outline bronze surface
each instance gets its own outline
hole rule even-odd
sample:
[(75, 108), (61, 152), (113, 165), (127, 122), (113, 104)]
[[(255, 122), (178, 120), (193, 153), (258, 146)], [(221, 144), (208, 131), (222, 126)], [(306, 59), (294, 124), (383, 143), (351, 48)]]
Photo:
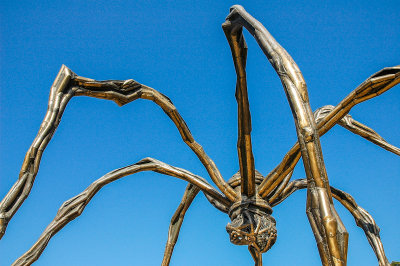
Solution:
[[(272, 215), (273, 207), (281, 203), (297, 190), (307, 189), (307, 203), (306, 212), (315, 237), (322, 265), (346, 265), (348, 234), (334, 206), (332, 198), (340, 202), (353, 216), (357, 225), (362, 228), (377, 258), (379, 265), (389, 265), (379, 234), (379, 228), (370, 214), (358, 205), (349, 194), (331, 186), (326, 172), (319, 138), (337, 124), (381, 147), (399, 156), (400, 149), (388, 143), (374, 130), (352, 118), (349, 112), (355, 105), (380, 95), (400, 83), (400, 66), (385, 68), (368, 78), (336, 106), (323, 106), (312, 113), (306, 84), (298, 66), (287, 52), (271, 35), (262, 24), (245, 11), (243, 7), (235, 5), (231, 8), (228, 16), (222, 26), (230, 47), (236, 72), (236, 97), (238, 108), (238, 136), (237, 147), (240, 170), (229, 181), (225, 181), (216, 165), (206, 153), (200, 144), (196, 142), (187, 125), (169, 98), (156, 90), (131, 79), (99, 81), (78, 76), (63, 64), (50, 90), (48, 109), (35, 139), (26, 154), (18, 179), (0, 204), (0, 238), (4, 235), (7, 225), (29, 194), (33, 186), (39, 168), (41, 157), (59, 124), (64, 111), (70, 99), (75, 96), (86, 96), (110, 100), (121, 106), (139, 99), (151, 100), (161, 108), (176, 126), (184, 143), (195, 153), (219, 191), (203, 178), (184, 169), (178, 168), (152, 158), (146, 158), (134, 164), (111, 171), (94, 182), (81, 193), (62, 204), (55, 217), (32, 247), (12, 264), (15, 265), (30, 265), (38, 259), (53, 236), (67, 224), (82, 214), (85, 208), (97, 192), (106, 185), (125, 176), (144, 171), (152, 171), (181, 179), (189, 183), (178, 207), (171, 220), (162, 265), (169, 265), (172, 254), (187, 210), (198, 193), (202, 192), (213, 206), (220, 211), (228, 214), (231, 221), (226, 227), (231, 242), (238, 245), (246, 245), (256, 265), (262, 265), (262, 255), (272, 247), (277, 238), (276, 222)], [(251, 119), (247, 87), (246, 72), (247, 47), (243, 34), (243, 28), (247, 29), (255, 39), (280, 78), (294, 118), (298, 140), (279, 164), (264, 178), (255, 168), (251, 138)], [(302, 158), (307, 178), (291, 181), (293, 170), (300, 158)]]

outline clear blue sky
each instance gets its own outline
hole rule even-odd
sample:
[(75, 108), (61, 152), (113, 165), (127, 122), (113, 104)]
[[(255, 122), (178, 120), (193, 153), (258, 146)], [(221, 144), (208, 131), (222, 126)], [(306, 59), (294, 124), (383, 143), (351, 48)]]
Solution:
[[(238, 170), (236, 143), (237, 134), (236, 105), (234, 94), (236, 78), (229, 48), (221, 27), (231, 5), (238, 3), (259, 20), (292, 56), (302, 71), (308, 86), (312, 109), (329, 104), (335, 105), (365, 79), (383, 67), (400, 65), (400, 1), (265, 1), (58, 1), (2, 1), (0, 8), (1, 21), (0, 76), (0, 198), (4, 196), (17, 178), (24, 155), (35, 136), (46, 111), (49, 89), (61, 65), (65, 64), (79, 75), (96, 79), (134, 79), (158, 90), (172, 99), (197, 140), (218, 166), (226, 180)], [(8, 265), (32, 246), (63, 202), (84, 190), (90, 183), (111, 170), (131, 164), (149, 156), (200, 175), (210, 180), (198, 159), (181, 140), (178, 131), (164, 113), (153, 103), (139, 100), (120, 108), (112, 102), (76, 96), (69, 104), (59, 127), (44, 154), (41, 167), (30, 195), (9, 224), (7, 231), (0, 244), (0, 265)], [(122, 179), (103, 188), (87, 207), (82, 215), (68, 225), (52, 239), (36, 265), (160, 265), (170, 219), (180, 201), (186, 184), (180, 180), (153, 173), (140, 173)], [(400, 209), (400, 158), (337, 126), (321, 139), (324, 157), (331, 185), (351, 193), (358, 203), (372, 214), (381, 229), (381, 237), (389, 260), (400, 260)], [(245, 34), (249, 48), (248, 65), (248, 84), (253, 126), (253, 145), (256, 168), (265, 175), (274, 168), (296, 140), (293, 119), (279, 79), (251, 36)], [(212, 207), (200, 194), (188, 212), (170, 265), (254, 265), (246, 247), (238, 247), (230, 243), (225, 228), (230, 218)], [(319, 254), (305, 213), (306, 191), (299, 191), (273, 210), (277, 221), (278, 239), (274, 247), (263, 256), (265, 265), (320, 265)], [(391, 143), (400, 147), (400, 86), (379, 97), (361, 104), (351, 111), (352, 117), (374, 129)], [(337, 201), (336, 206), (350, 234), (348, 265), (377, 265), (376, 259), (361, 229), (356, 226), (351, 215)], [(300, 162), (293, 178), (305, 178), (304, 171)]]

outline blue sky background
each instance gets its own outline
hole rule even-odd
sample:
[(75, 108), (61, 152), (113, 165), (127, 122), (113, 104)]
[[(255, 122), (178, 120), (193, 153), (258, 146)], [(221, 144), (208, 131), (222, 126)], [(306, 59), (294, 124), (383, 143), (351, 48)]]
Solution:
[[(307, 82), (312, 109), (329, 104), (335, 105), (368, 77), (384, 67), (400, 64), (400, 1), (283, 1), (98, 1), (2, 1), (0, 11), (1, 20), (0, 81), (0, 198), (4, 196), (16, 180), (25, 154), (35, 136), (46, 111), (49, 89), (61, 65), (65, 64), (79, 75), (100, 80), (132, 78), (158, 90), (172, 99), (197, 140), (218, 166), (225, 179), (229, 179), (238, 169), (236, 145), (237, 131), (237, 115), (234, 91), (236, 78), (229, 48), (221, 27), (231, 5), (240, 3), (264, 25), (297, 62)], [(111, 170), (131, 164), (149, 156), (200, 175), (210, 180), (198, 159), (182, 141), (174, 125), (156, 105), (148, 101), (139, 100), (120, 108), (112, 102), (84, 97), (76, 97), (69, 103), (59, 127), (43, 156), (40, 170), (30, 195), (9, 224), (7, 231), (0, 244), (0, 265), (8, 265), (30, 248), (53, 217), (62, 203), (82, 191), (92, 182)], [(170, 219), (180, 201), (186, 185), (184, 181), (153, 173), (140, 173), (109, 184), (98, 193), (81, 216), (69, 224), (53, 238), (36, 265), (159, 265), (162, 259)], [(399, 208), (400, 196), (400, 161), (398, 157), (337, 126), (321, 139), (327, 171), (332, 185), (351, 194), (359, 204), (372, 214), (381, 229), (381, 237), (389, 260), (400, 260)], [(253, 149), (257, 169), (264, 175), (274, 168), (297, 139), (292, 116), (279, 79), (253, 39), (246, 33), (249, 50), (247, 73), (253, 128)], [(200, 194), (188, 212), (170, 265), (253, 265), (247, 248), (231, 245), (225, 227), (230, 218), (212, 207)], [(277, 221), (278, 239), (274, 247), (263, 256), (265, 265), (321, 265), (314, 238), (305, 213), (306, 191), (299, 191), (273, 210)], [(350, 112), (355, 119), (373, 128), (391, 143), (400, 147), (400, 86), (381, 96), (361, 104)], [(376, 259), (361, 229), (356, 226), (352, 217), (337, 201), (336, 207), (350, 234), (348, 265), (377, 265)], [(293, 178), (305, 178), (304, 167), (299, 163)]]

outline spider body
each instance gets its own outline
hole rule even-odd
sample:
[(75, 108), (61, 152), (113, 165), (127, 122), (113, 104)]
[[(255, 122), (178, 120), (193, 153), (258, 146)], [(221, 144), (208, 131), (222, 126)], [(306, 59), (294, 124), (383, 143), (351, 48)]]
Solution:
[[(228, 214), (232, 222), (227, 225), (226, 229), (230, 237), (231, 242), (236, 245), (247, 245), (254, 248), (259, 252), (263, 253), (269, 250), (275, 242), (277, 237), (276, 223), (275, 219), (271, 216), (272, 212), (272, 208), (267, 201), (258, 196), (251, 198), (243, 197), (236, 201), (229, 209)], [(236, 192), (240, 192), (241, 188), (241, 177), (238, 171), (227, 183), (234, 188)], [(256, 190), (264, 178), (256, 169), (255, 173), (256, 179)]]
[[(71, 98), (77, 96), (86, 96), (115, 101), (120, 107), (138, 99), (150, 100), (160, 107), (175, 125), (183, 141), (195, 154), (204, 167), (217, 188), (213, 187), (207, 180), (184, 169), (178, 168), (152, 158), (145, 158), (136, 163), (110, 172), (94, 182), (82, 192), (62, 204), (56, 216), (29, 251), (21, 256), (13, 265), (29, 265), (38, 259), (52, 237), (67, 224), (80, 215), (93, 197), (104, 186), (123, 177), (144, 171), (152, 171), (184, 180), (189, 183), (185, 191), (181, 202), (171, 220), (162, 265), (168, 265), (186, 212), (199, 192), (203, 192), (211, 204), (219, 210), (229, 215), (231, 222), (226, 226), (231, 242), (237, 245), (246, 245), (257, 266), (262, 266), (262, 254), (271, 248), (277, 237), (276, 222), (272, 216), (272, 208), (282, 202), (294, 192), (301, 189), (307, 189), (306, 213), (315, 237), (322, 264), (329, 266), (345, 266), (347, 261), (347, 246), (348, 234), (333, 204), (333, 198), (339, 201), (354, 217), (358, 226), (362, 228), (381, 266), (389, 264), (384, 252), (379, 233), (379, 229), (371, 215), (358, 205), (350, 195), (331, 186), (326, 171), (320, 145), (319, 138), (337, 124), (391, 152), (400, 155), (400, 149), (389, 144), (372, 129), (353, 119), (349, 114), (351, 108), (360, 103), (380, 95), (400, 82), (400, 66), (389, 67), (375, 73), (335, 106), (323, 106), (313, 113), (310, 106), (307, 87), (299, 68), (290, 56), (261, 24), (240, 6), (233, 6), (222, 27), (229, 43), (236, 72), (236, 98), (238, 106), (238, 138), (237, 147), (240, 170), (229, 181), (225, 181), (216, 165), (206, 153), (203, 148), (194, 138), (182, 117), (170, 99), (156, 90), (132, 79), (99, 81), (79, 76), (67, 67), (62, 66), (51, 88), (47, 113), (36, 137), (26, 155), (17, 181), (0, 203), (0, 238), (2, 237), (10, 220), (29, 194), (37, 174), (42, 154), (58, 126), (66, 106)], [(247, 47), (242, 31), (246, 28), (254, 37), (281, 80), (295, 121), (298, 140), (283, 158), (281, 162), (265, 177), (255, 170), (251, 139), (251, 120), (247, 90), (246, 73)], [(290, 181), (293, 171), (300, 158), (302, 158), (307, 178)]]

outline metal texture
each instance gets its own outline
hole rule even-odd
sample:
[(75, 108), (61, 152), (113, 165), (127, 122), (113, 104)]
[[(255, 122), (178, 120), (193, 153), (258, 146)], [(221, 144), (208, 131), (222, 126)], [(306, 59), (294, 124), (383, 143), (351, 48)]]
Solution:
[[(319, 138), (337, 124), (381, 147), (399, 156), (400, 149), (386, 142), (377, 132), (352, 118), (349, 113), (353, 106), (380, 95), (400, 83), (400, 66), (385, 68), (368, 78), (336, 106), (324, 106), (312, 113), (309, 101), (307, 87), (301, 72), (292, 58), (269, 33), (262, 24), (245, 11), (243, 7), (235, 5), (231, 8), (228, 16), (222, 26), (231, 50), (237, 78), (236, 83), (236, 98), (238, 106), (238, 139), (237, 146), (239, 162), (239, 172), (226, 182), (215, 164), (195, 140), (185, 122), (170, 99), (154, 89), (130, 79), (125, 81), (117, 80), (98, 81), (78, 76), (63, 64), (51, 88), (47, 112), (36, 137), (26, 154), (18, 179), (0, 204), (0, 238), (4, 235), (7, 225), (29, 194), (33, 186), (39, 168), (41, 157), (59, 124), (63, 113), (70, 99), (75, 96), (86, 96), (110, 100), (121, 106), (140, 98), (153, 101), (163, 110), (176, 126), (183, 140), (197, 156), (220, 192), (203, 178), (183, 169), (174, 167), (152, 158), (146, 158), (132, 165), (112, 171), (97, 180), (81, 193), (62, 204), (55, 217), (32, 247), (12, 265), (29, 265), (38, 259), (53, 236), (67, 224), (79, 216), (96, 193), (104, 186), (120, 178), (143, 171), (152, 171), (179, 178), (188, 182), (183, 198), (171, 220), (162, 265), (169, 265), (170, 261), (186, 212), (199, 192), (203, 193), (211, 204), (220, 211), (228, 214), (231, 220), (226, 227), (231, 242), (238, 245), (247, 245), (256, 266), (262, 265), (262, 254), (271, 248), (277, 238), (276, 222), (272, 215), (272, 208), (281, 203), (294, 192), (301, 189), (307, 189), (307, 205), (306, 212), (315, 237), (322, 264), (327, 266), (346, 265), (348, 234), (335, 209), (332, 198), (340, 202), (353, 216), (357, 225), (363, 229), (380, 265), (389, 265), (379, 234), (379, 228), (370, 214), (358, 205), (349, 194), (330, 186), (323, 159)], [(255, 39), (280, 78), (291, 109), (296, 127), (298, 142), (289, 150), (280, 163), (264, 178), (255, 168), (251, 139), (251, 120), (246, 78), (246, 69), (247, 47), (243, 34), (243, 28), (247, 29)], [(307, 178), (291, 181), (293, 169), (302, 157)]]

